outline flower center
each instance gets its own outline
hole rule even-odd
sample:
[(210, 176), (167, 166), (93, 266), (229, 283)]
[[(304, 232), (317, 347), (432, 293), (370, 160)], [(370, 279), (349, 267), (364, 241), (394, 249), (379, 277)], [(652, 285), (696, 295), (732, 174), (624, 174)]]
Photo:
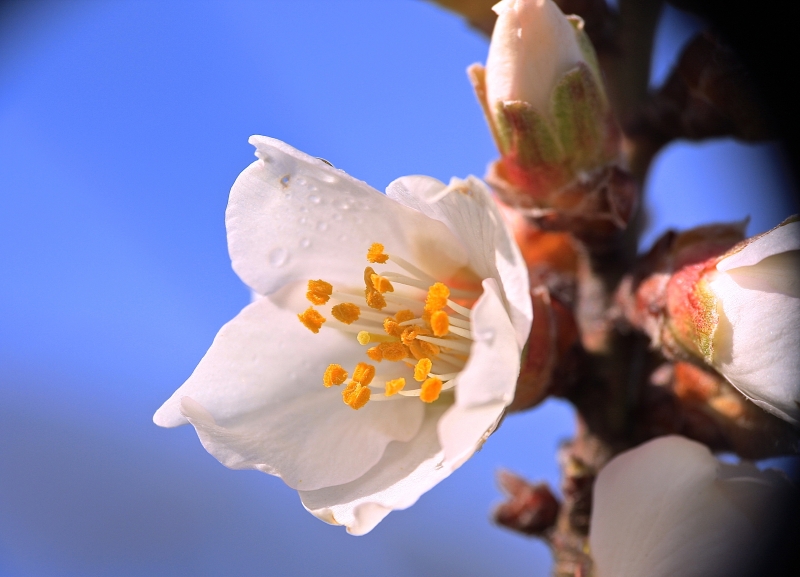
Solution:
[[(369, 264), (385, 266), (387, 270), (377, 272), (371, 265), (364, 268), (364, 291), (346, 290), (336, 291), (331, 284), (323, 280), (309, 280), (306, 297), (314, 305), (323, 308), (321, 312), (312, 306), (297, 316), (302, 324), (316, 334), (328, 320), (323, 312), (335, 319), (328, 327), (351, 333), (364, 349), (365, 362), (359, 362), (353, 370), (351, 379), (342, 392), (343, 402), (354, 409), (361, 409), (368, 401), (391, 400), (404, 397), (417, 397), (428, 404), (437, 401), (442, 393), (454, 390), (455, 380), (467, 361), (472, 343), (470, 310), (480, 294), (479, 290), (452, 288), (402, 258), (385, 253), (383, 244), (373, 243), (366, 254)], [(330, 364), (321, 378), (325, 387), (343, 385), (348, 379), (348, 371), (339, 364)]]

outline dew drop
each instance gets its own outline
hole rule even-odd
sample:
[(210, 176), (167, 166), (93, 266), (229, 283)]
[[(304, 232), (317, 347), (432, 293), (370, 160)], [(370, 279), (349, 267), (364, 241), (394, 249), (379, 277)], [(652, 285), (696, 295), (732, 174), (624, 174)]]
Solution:
[(311, 242), (308, 238), (304, 238), (300, 240), (299, 244), (301, 248), (307, 248), (310, 246)]
[(308, 190), (313, 192), (318, 190), (318, 187), (315, 185), (312, 184), (308, 186)]
[(283, 248), (279, 247), (274, 249), (270, 252), (268, 256), (269, 264), (274, 267), (280, 267), (286, 264), (289, 258), (289, 254), (287, 250)]
[(300, 217), (298, 221), (301, 225), (303, 225), (307, 223), (307, 218), (305, 217)]
[(327, 223), (323, 221), (319, 221), (316, 226), (316, 229), (321, 232), (325, 232), (328, 228), (328, 224)]
[(480, 330), (475, 333), (475, 338), (477, 341), (484, 342), (491, 345), (495, 337), (495, 333), (494, 329), (488, 328)]
[(320, 197), (316, 195), (310, 195), (308, 199), (312, 204), (319, 204), (321, 201)]
[(321, 176), (322, 180), (328, 183), (335, 183), (339, 180), (336, 176), (329, 174), (325, 174)]
[(291, 175), (287, 174), (280, 179), (280, 182), (283, 188), (287, 188), (289, 185), (290, 180), (290, 176)]
[(296, 180), (298, 184), (303, 185), (307, 184), (307, 181), (305, 177), (299, 176)]
[(350, 199), (341, 199), (336, 203), (337, 207), (341, 209), (342, 210), (346, 210), (350, 209), (351, 205), (351, 203)]

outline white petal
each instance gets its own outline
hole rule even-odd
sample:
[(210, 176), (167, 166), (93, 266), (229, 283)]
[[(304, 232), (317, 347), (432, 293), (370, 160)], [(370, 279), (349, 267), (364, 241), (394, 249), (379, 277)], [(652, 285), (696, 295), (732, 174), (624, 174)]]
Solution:
[(244, 282), (261, 294), (269, 294), (292, 281), (322, 278), (332, 282), (359, 282), (365, 266), (367, 250), (373, 242), (383, 243), (388, 251), (416, 263), (421, 255), (431, 255), (431, 247), (436, 247), (437, 265), (447, 272), (462, 266), (466, 259), (463, 249), (445, 226), (392, 201), (378, 191), (338, 170), (275, 139), (255, 135), (249, 141), (257, 147), (258, 160), (243, 171), (233, 185), (226, 215), (229, 249), (234, 269)]
[(737, 267), (754, 265), (767, 257), (792, 250), (800, 250), (800, 221), (793, 221), (775, 228), (754, 240), (739, 251), (721, 260), (717, 265), (717, 270), (726, 271)]
[(482, 278), (495, 278), (499, 284), (504, 305), (508, 309), (520, 349), (524, 347), (530, 332), (532, 312), (527, 269), (516, 242), (485, 185), (478, 179), (470, 177), (465, 181), (453, 179), (448, 187), (434, 178), (423, 176), (407, 176), (395, 180), (387, 188), (387, 196), (428, 216), (447, 225), (466, 249), (471, 269)]
[[(358, 412), (343, 404), (340, 389), (324, 389), (320, 378), (328, 364), (337, 362), (348, 368), (364, 355), (352, 337), (324, 328), (315, 336), (300, 324), (294, 311), (280, 308), (271, 297), (258, 299), (222, 328), (208, 352), (192, 375), (154, 416), (154, 421), (161, 426), (175, 426), (191, 420), (206, 449), (223, 463), (233, 468), (254, 468), (280, 476), (289, 486), (314, 489), (348, 482), (361, 476), (380, 460), (387, 445), (394, 440), (406, 441), (414, 437), (421, 424), (424, 408), (414, 399), (383, 403), (369, 403)], [(358, 439), (358, 450), (353, 450), (353, 439)]]
[(520, 349), (517, 344), (513, 328), (503, 305), (498, 285), (494, 279), (486, 279), (483, 283), (484, 292), (473, 308), (471, 317), (473, 342), (467, 364), (457, 379), (456, 404), (462, 407), (474, 407), (499, 401), (507, 406), (512, 401), (520, 368)]
[(370, 531), (392, 510), (403, 509), (413, 505), (420, 496), (449, 475), (454, 468), (445, 466), (443, 453), (438, 439), (437, 424), (447, 407), (441, 404), (427, 407), (425, 420), (419, 432), (411, 443), (394, 442), (388, 446), (381, 461), (361, 478), (345, 485), (312, 491), (300, 491), (300, 496), (305, 507), (316, 516), (329, 523), (345, 525), (351, 534), (362, 535)]
[(723, 577), (740, 567), (757, 548), (761, 539), (768, 534), (769, 514), (762, 514), (768, 510), (775, 486), (768, 475), (746, 466), (722, 466), (703, 445), (675, 436), (656, 439), (616, 457), (602, 469), (595, 483), (590, 538), (591, 552), (596, 564), (598, 577)]
[[(766, 410), (791, 422), (800, 420), (800, 330), (800, 299), (777, 291), (773, 292), (748, 288), (753, 278), (747, 274), (742, 277), (736, 274), (743, 268), (736, 268), (720, 274), (710, 283), (710, 287), (719, 300), (720, 319), (714, 338), (713, 365), (739, 390)], [(761, 265), (754, 265), (746, 269), (756, 268)]]

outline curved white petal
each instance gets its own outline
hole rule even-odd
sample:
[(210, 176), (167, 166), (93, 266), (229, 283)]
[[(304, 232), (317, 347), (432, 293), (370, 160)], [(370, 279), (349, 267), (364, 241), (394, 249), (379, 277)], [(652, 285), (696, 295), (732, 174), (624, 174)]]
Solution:
[(446, 225), (464, 246), (469, 257), (469, 266), (479, 277), (496, 279), (499, 285), (501, 298), (510, 315), (520, 350), (524, 346), (529, 336), (532, 317), (532, 310), (527, 269), (516, 242), (485, 185), (478, 179), (470, 177), (466, 180), (453, 179), (448, 186), (433, 178), (425, 176), (407, 176), (396, 179), (387, 188), (387, 196)]
[(269, 294), (294, 281), (323, 278), (331, 282), (358, 282), (367, 263), (365, 258), (368, 247), (375, 242), (383, 243), (388, 251), (408, 260), (423, 263), (435, 246), (437, 271), (451, 272), (466, 264), (466, 254), (447, 227), (389, 199), (378, 191), (317, 159), (301, 152), (280, 141), (262, 136), (252, 136), (249, 140), (257, 149), (258, 160), (243, 171), (233, 185), (226, 214), (229, 249), (234, 269), (244, 282), (261, 294)]
[(800, 221), (792, 221), (777, 227), (758, 237), (737, 252), (721, 260), (716, 267), (718, 271), (727, 271), (734, 268), (754, 265), (770, 256), (790, 251), (800, 250)]
[(395, 442), (388, 446), (381, 461), (357, 481), (342, 485), (313, 491), (300, 491), (300, 496), (305, 507), (317, 517), (329, 523), (345, 525), (351, 534), (362, 535), (370, 531), (391, 511), (406, 508), (414, 504), (420, 496), (448, 476), (454, 468), (445, 466), (443, 453), (437, 433), (438, 422), (447, 408), (443, 403), (427, 407), (424, 423), (413, 441), (407, 443)]
[(473, 307), (471, 316), (473, 341), (468, 362), (456, 381), (456, 405), (466, 408), (498, 402), (508, 405), (513, 399), (520, 368), (520, 356), (521, 350), (516, 341), (514, 330), (503, 304), (499, 286), (494, 279), (489, 278), (483, 281), (484, 292)]
[(770, 517), (780, 485), (777, 478), (746, 465), (725, 465), (716, 460), (705, 446), (681, 437), (672, 436), (656, 439), (617, 456), (600, 471), (594, 486), (593, 507), (589, 541), (598, 577), (728, 577), (744, 566), (768, 533)]
[[(708, 285), (719, 300), (719, 321), (714, 337), (714, 352), (712, 363), (734, 386), (766, 410), (791, 422), (800, 421), (800, 308), (800, 298), (777, 290), (765, 290), (765, 283), (758, 280), (758, 276), (752, 269), (761, 268), (760, 264), (736, 268), (718, 274)], [(795, 268), (790, 274), (796, 285), (798, 272)], [(769, 257), (761, 263), (766, 263), (774, 257)]]
[(206, 449), (223, 463), (233, 468), (254, 468), (280, 476), (291, 487), (314, 489), (348, 482), (361, 476), (379, 461), (387, 445), (394, 440), (407, 441), (414, 437), (422, 422), (424, 408), (414, 399), (403, 399), (390, 403), (371, 403), (357, 411), (343, 404), (339, 389), (324, 389), (320, 378), (328, 364), (336, 362), (347, 366), (361, 359), (359, 347), (352, 337), (324, 328), (315, 336), (301, 325), (293, 311), (281, 308), (268, 296), (249, 305), (235, 318), (221, 329), (210, 349), (191, 376), (156, 413), (154, 421), (161, 426), (176, 426), (191, 421)]

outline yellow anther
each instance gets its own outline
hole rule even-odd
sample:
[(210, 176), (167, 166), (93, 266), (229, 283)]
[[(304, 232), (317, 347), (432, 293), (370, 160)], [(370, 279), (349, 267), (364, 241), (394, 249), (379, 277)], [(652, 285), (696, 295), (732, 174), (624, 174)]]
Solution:
[(393, 362), (400, 361), (410, 356), (409, 349), (400, 342), (396, 341), (394, 342), (385, 342), (380, 344), (379, 347), (384, 359)]
[(367, 349), (366, 353), (368, 357), (372, 360), (376, 362), (381, 362), (383, 359), (383, 354), (380, 346), (375, 346)]
[(448, 299), (450, 295), (450, 291), (448, 287), (442, 283), (437, 282), (429, 288), (424, 309), (427, 312), (432, 313), (445, 307)]
[(332, 307), (331, 312), (336, 319), (348, 325), (358, 320), (361, 312), (359, 307), (352, 303), (342, 303)]
[(385, 394), (387, 397), (392, 396), (396, 394), (405, 387), (405, 378), (399, 378), (393, 380), (387, 381), (385, 385)]
[(372, 267), (366, 267), (364, 271), (363, 277), (365, 285), (367, 289), (374, 290), (372, 283), (372, 275), (377, 274)]
[(396, 313), (394, 317), (397, 322), (400, 323), (416, 318), (413, 312), (407, 309), (401, 310)]
[(365, 298), (368, 306), (374, 309), (381, 310), (387, 306), (386, 300), (381, 293), (372, 288), (367, 288), (365, 291)]
[(434, 336), (438, 337), (442, 337), (448, 334), (449, 330), (449, 318), (446, 312), (439, 310), (431, 313), (430, 323)]
[(421, 387), (420, 400), (427, 403), (431, 403), (438, 399), (443, 385), (442, 381), (437, 377), (430, 377), (422, 383)]
[(309, 307), (305, 312), (297, 315), (303, 325), (314, 333), (318, 333), (322, 325), (326, 320), (323, 316), (312, 307)]
[(371, 274), (371, 281), (374, 289), (381, 293), (390, 292), (394, 291), (393, 287), (390, 281), (386, 278), (377, 274)]
[(333, 290), (331, 283), (321, 280), (308, 280), (308, 290), (306, 294), (307, 299), (316, 305), (322, 305), (328, 302)]
[(360, 383), (365, 386), (368, 386), (372, 381), (375, 375), (375, 367), (366, 363), (360, 362), (355, 367), (352, 380)]
[(384, 249), (383, 245), (379, 243), (373, 243), (368, 250), (367, 255), (367, 260), (371, 263), (375, 263), (382, 264), (388, 260), (389, 256), (383, 253)]
[(412, 325), (404, 329), (400, 337), (403, 343), (404, 344), (409, 345), (420, 335), (428, 335), (431, 333), (427, 329), (418, 325)]
[(352, 408), (357, 410), (363, 407), (369, 400), (371, 393), (369, 388), (356, 381), (351, 381), (342, 392), (343, 402)]
[(434, 358), (441, 352), (437, 345), (416, 339), (410, 342), (408, 346), (413, 357), (418, 360), (425, 358)]
[(330, 387), (333, 385), (340, 385), (347, 379), (348, 373), (339, 364), (330, 364), (325, 371), (323, 375), (323, 383), (325, 387)]
[(399, 338), (402, 334), (405, 328), (400, 326), (394, 317), (387, 317), (384, 321), (383, 326), (386, 333)]
[(366, 331), (360, 331), (357, 335), (357, 339), (360, 345), (365, 345), (371, 343), (371, 342), (378, 343), (397, 341), (398, 338), (387, 335), (373, 333)]
[(419, 382), (423, 382), (427, 379), (432, 367), (432, 361), (428, 358), (421, 358), (417, 363), (414, 370), (414, 379)]

